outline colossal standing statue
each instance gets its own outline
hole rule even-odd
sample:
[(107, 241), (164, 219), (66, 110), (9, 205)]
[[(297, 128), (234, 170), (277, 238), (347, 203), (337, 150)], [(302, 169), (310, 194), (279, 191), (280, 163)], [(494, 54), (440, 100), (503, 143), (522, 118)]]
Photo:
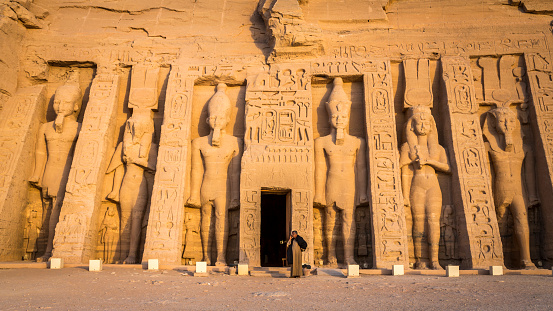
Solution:
[(327, 258), (330, 265), (337, 264), (335, 243), (333, 233), (335, 229), (337, 211), (342, 229), (342, 235), (344, 246), (344, 258), (347, 265), (356, 264), (354, 259), (355, 225), (355, 210), (356, 206), (367, 203), (367, 176), (365, 150), (365, 143), (364, 139), (349, 135), (348, 131), (351, 103), (343, 89), (341, 78), (335, 78), (333, 89), (326, 104), (331, 126), (331, 134), (315, 139), (315, 190), (314, 205), (325, 208), (325, 224), (324, 233), (328, 254)]
[(411, 209), (412, 217), (412, 234), (414, 246), (415, 268), (422, 269), (426, 268), (426, 263), (422, 261), (422, 244), (423, 236), (427, 236), (430, 263), (432, 269), (441, 269), (438, 259), (440, 235), (440, 217), (442, 206), (442, 194), (438, 180), (436, 170), (448, 173), (450, 172), (450, 165), (444, 148), (439, 145), (437, 127), (429, 107), (423, 106), (416, 106), (409, 109), (411, 115), (405, 126), (405, 137), (406, 141), (402, 146), (400, 152), (400, 164), (402, 175), (402, 188), (405, 205)]
[(157, 156), (157, 144), (153, 143), (154, 129), (153, 112), (148, 109), (135, 109), (126, 123), (123, 141), (118, 145), (106, 173), (114, 172), (113, 190), (108, 195), (108, 199), (120, 203), (121, 217), (121, 230), (122, 258), (126, 257), (124, 253), (128, 250), (128, 255), (122, 263), (131, 264), (137, 263), (139, 245), (141, 238), (142, 223), (152, 192)]
[[(227, 86), (221, 82), (217, 87), (217, 91), (207, 104), (209, 116), (206, 121), (212, 129), (209, 135), (197, 138), (192, 141), (192, 160), (190, 197), (187, 206), (201, 209), (201, 224), (200, 233), (204, 261), (211, 265), (209, 245), (210, 236), (214, 233), (210, 231), (212, 213), (214, 209), (214, 232), (217, 254), (217, 259), (215, 265), (226, 265), (225, 257), (229, 231), (228, 220), (228, 210), (239, 207), (240, 201), (240, 194), (239, 190), (240, 180), (240, 164), (242, 152), (242, 143), (239, 138), (226, 134), (225, 129), (230, 119), (231, 103), (225, 92)], [(230, 172), (230, 182), (227, 176)]]
[(55, 92), (53, 106), (56, 116), (55, 120), (44, 124), (40, 127), (36, 150), (34, 171), (28, 181), (41, 189), (44, 223), (48, 223), (48, 238), (46, 252), (37, 261), (47, 261), (52, 255), (54, 235), (63, 201), (68, 177), (72, 161), (75, 146), (81, 126), (77, 121), (77, 116), (81, 103), (81, 89), (79, 85), (79, 79), (78, 72), (73, 72), (65, 85), (59, 87)]
[[(513, 216), (515, 234), (520, 250), (521, 268), (536, 269), (530, 258), (529, 226), (526, 208), (533, 207), (539, 203), (535, 183), (534, 159), (531, 146), (523, 144), (520, 124), (515, 113), (506, 105), (492, 110), (487, 114), (483, 130), (487, 150), (494, 172), (494, 198), (496, 213), (501, 234), (503, 235), (507, 229), (507, 211)], [(527, 197), (526, 202), (523, 189), (525, 184), (527, 191)]]

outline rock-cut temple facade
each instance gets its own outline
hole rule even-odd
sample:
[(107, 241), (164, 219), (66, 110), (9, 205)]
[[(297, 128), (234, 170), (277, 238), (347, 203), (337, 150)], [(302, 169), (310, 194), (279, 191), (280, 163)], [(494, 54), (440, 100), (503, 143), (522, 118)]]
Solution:
[(179, 265), (205, 261), (210, 265), (283, 266), (289, 233), (295, 229), (307, 242), (303, 263), (332, 267), (357, 264), (362, 268), (389, 268), (397, 264), (416, 269), (441, 269), (449, 264), (471, 269), (502, 265), (510, 269), (552, 268), (553, 262), (553, 5), (547, 0), (410, 1), (406, 0), (184, 0), (180, 1), (36, 0), (1, 0), (0, 9), (0, 261), (47, 261), (50, 257), (63, 258), (66, 263), (81, 263), (100, 258), (106, 263), (134, 264), (158, 258), (161, 265)]

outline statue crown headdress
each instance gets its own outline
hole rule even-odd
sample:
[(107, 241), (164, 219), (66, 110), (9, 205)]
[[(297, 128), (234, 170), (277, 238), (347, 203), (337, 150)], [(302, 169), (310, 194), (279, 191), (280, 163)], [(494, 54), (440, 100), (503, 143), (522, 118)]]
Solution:
[(332, 114), (332, 112), (344, 110), (344, 109), (348, 111), (350, 110), (352, 102), (349, 99), (343, 88), (343, 82), (342, 78), (338, 77), (334, 79), (333, 84), (334, 84), (333, 89), (326, 103), (329, 114)]
[(208, 103), (208, 109), (209, 115), (216, 114), (222, 114), (228, 117), (230, 116), (231, 107), (231, 103), (229, 98), (226, 93), (227, 85), (224, 83), (219, 83), (216, 88), (216, 92), (210, 99)]

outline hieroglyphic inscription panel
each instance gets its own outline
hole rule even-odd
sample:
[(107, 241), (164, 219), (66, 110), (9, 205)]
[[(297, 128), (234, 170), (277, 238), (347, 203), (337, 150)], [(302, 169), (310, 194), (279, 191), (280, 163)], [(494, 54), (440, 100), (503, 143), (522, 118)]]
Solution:
[(401, 194), (401, 184), (395, 118), (391, 71), (389, 60), (375, 60), (363, 75), (365, 94), (365, 109), (367, 125), (367, 137), (368, 147), (370, 200), (372, 211), (374, 257), (373, 268), (390, 268), (394, 264), (408, 265), (408, 249), (404, 209)]
[(25, 196), (27, 192), (26, 178), (31, 174), (32, 165), (25, 164), (34, 161), (31, 157), (36, 138), (36, 133), (46, 110), (45, 86), (35, 86), (19, 90), (4, 106), (0, 113), (0, 260), (21, 260), (21, 254), (16, 254), (13, 250), (18, 248), (21, 241), (22, 226), (19, 222), (25, 206)]
[(298, 64), (281, 64), (272, 66), (266, 71), (247, 77), (245, 150), (242, 159), (241, 187), (240, 250), (240, 261), (255, 266), (260, 266), (260, 246), (261, 188), (291, 190), (290, 202), (291, 210), (291, 227), (302, 235), (310, 246), (304, 254), (304, 262), (313, 262), (312, 209), (313, 157), (312, 103), (309, 66)]
[[(552, 212), (553, 208), (549, 202), (551, 203), (552, 183), (551, 177), (553, 173), (553, 65), (550, 58), (544, 54), (532, 53), (527, 53), (524, 55), (531, 93), (533, 105), (533, 110), (536, 115), (531, 117), (536, 119), (537, 130), (540, 134), (538, 139), (542, 142), (536, 145), (543, 149), (535, 152), (544, 155), (548, 174), (542, 174), (541, 178), (545, 179), (545, 181), (540, 189), (541, 205), (541, 215), (543, 224), (551, 224), (553, 220)], [(553, 258), (553, 226), (547, 225), (543, 226), (544, 238), (541, 242), (542, 252), (544, 258)]]
[(120, 81), (119, 75), (110, 73), (100, 73), (94, 79), (91, 86), (90, 95), (78, 140), (75, 148), (75, 152), (66, 188), (66, 193), (55, 235), (53, 257), (60, 257), (69, 263), (81, 263), (91, 258), (94, 253), (95, 240), (97, 236), (96, 222), (102, 199), (101, 187), (104, 178), (107, 165), (107, 152), (109, 145), (109, 137), (113, 136), (116, 124), (116, 111), (117, 107)]
[(466, 224), (466, 232), (461, 231), (465, 244), (461, 246), (467, 249), (470, 256), (464, 264), (469, 268), (486, 268), (492, 265), (503, 265), (503, 254), (492, 194), (489, 168), (486, 164), (485, 146), (483, 141), (474, 89), (472, 74), (468, 58), (456, 57), (442, 57), (443, 77), (447, 99), (447, 108), (451, 126), (451, 145), (449, 149), (454, 152), (453, 179), (454, 195), (459, 196), (463, 205), (464, 217)]
[(157, 169), (152, 194), (148, 226), (144, 250), (143, 261), (150, 259), (158, 259), (165, 264), (180, 264), (181, 260), (182, 231), (184, 218), (185, 188), (187, 184), (186, 178), (188, 153), (190, 137), (190, 129), (194, 76), (189, 76), (184, 66), (173, 66), (169, 79), (164, 114), (157, 160)]

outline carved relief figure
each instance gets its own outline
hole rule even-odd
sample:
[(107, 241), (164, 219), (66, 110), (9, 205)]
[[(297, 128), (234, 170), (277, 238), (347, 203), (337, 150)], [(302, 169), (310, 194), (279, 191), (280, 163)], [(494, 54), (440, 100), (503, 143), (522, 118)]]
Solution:
[[(196, 138), (192, 142), (191, 194), (186, 206), (201, 208), (201, 226), (200, 233), (202, 245), (203, 260), (210, 264), (209, 252), (209, 237), (214, 234), (217, 253), (217, 259), (215, 265), (226, 265), (225, 257), (229, 231), (228, 222), (228, 210), (239, 207), (240, 197), (239, 193), (240, 163), (242, 152), (242, 144), (239, 138), (226, 134), (225, 129), (230, 119), (231, 103), (225, 92), (227, 86), (221, 82), (217, 87), (217, 91), (208, 103), (208, 110), (209, 116), (206, 121), (212, 129), (208, 136)], [(212, 211), (214, 218), (214, 232), (209, 232), (212, 221)], [(230, 185), (227, 177), (230, 172)]]
[(37, 261), (46, 261), (52, 256), (54, 234), (59, 218), (65, 192), (66, 185), (72, 161), (75, 146), (81, 126), (77, 121), (77, 116), (81, 103), (81, 89), (78, 83), (78, 75), (75, 71), (66, 84), (58, 88), (55, 92), (53, 106), (56, 116), (55, 120), (44, 124), (40, 127), (36, 150), (34, 171), (29, 179), (30, 183), (41, 189), (43, 209), (43, 218), (50, 214), (49, 219), (44, 219), (44, 223), (48, 223), (48, 239), (46, 251)]
[(335, 242), (333, 238), (333, 234), (336, 224), (336, 216), (338, 212), (342, 230), (345, 264), (356, 264), (354, 258), (354, 244), (356, 232), (355, 218), (355, 209), (358, 205), (367, 203), (367, 178), (365, 150), (365, 143), (364, 139), (349, 135), (348, 131), (351, 103), (342, 87), (342, 78), (335, 78), (334, 87), (326, 104), (331, 126), (331, 134), (315, 139), (315, 191), (314, 204), (325, 209), (325, 218), (324, 235), (328, 254), (327, 258), (330, 265), (337, 264)]
[(42, 215), (41, 211), (37, 209), (33, 206), (27, 210), (25, 225), (24, 234), (24, 245), (25, 253), (24, 260), (34, 260), (38, 251), (37, 241), (39, 237), (42, 226)]
[(431, 269), (441, 269), (438, 259), (440, 235), (440, 218), (442, 206), (442, 193), (438, 181), (436, 170), (448, 173), (450, 172), (450, 165), (445, 150), (438, 142), (438, 134), (436, 124), (429, 107), (423, 106), (410, 107), (411, 116), (408, 120), (405, 127), (405, 137), (406, 141), (402, 146), (400, 152), (400, 164), (402, 175), (402, 188), (405, 205), (411, 209), (412, 215), (412, 234), (414, 246), (415, 268), (426, 269), (426, 265), (422, 260), (422, 244), (423, 236), (427, 236)]
[(442, 219), (441, 228), (443, 242), (445, 250), (444, 251), (446, 259), (451, 259), (455, 258), (456, 229), (455, 216), (454, 209), (452, 205), (444, 205), (442, 212)]
[[(528, 216), (527, 208), (531, 208), (539, 204), (535, 183), (534, 161), (532, 147), (523, 143), (519, 121), (515, 113), (509, 109), (508, 107), (499, 107), (490, 111), (485, 120), (483, 132), (486, 142), (486, 147), (494, 172), (494, 199), (497, 217), (500, 230), (503, 235), (507, 229), (507, 212), (511, 212), (514, 222), (515, 236), (520, 249), (521, 267), (528, 269), (536, 269), (535, 265), (531, 262), (530, 251)], [(527, 201), (523, 190), (523, 183), (527, 188)]]
[(99, 232), (100, 238), (100, 242), (103, 246), (103, 259), (105, 263), (109, 263), (113, 261), (119, 235), (119, 218), (117, 214), (117, 210), (115, 206), (108, 206), (101, 224)]
[(154, 124), (151, 110), (134, 109), (132, 116), (126, 122), (123, 140), (117, 147), (106, 173), (114, 172), (113, 190), (108, 194), (108, 199), (120, 203), (121, 219), (121, 242), (123, 251), (128, 249), (129, 253), (123, 263), (130, 264), (137, 263), (139, 245), (141, 238), (142, 224), (152, 191), (157, 155), (157, 144), (152, 142), (154, 134)]

